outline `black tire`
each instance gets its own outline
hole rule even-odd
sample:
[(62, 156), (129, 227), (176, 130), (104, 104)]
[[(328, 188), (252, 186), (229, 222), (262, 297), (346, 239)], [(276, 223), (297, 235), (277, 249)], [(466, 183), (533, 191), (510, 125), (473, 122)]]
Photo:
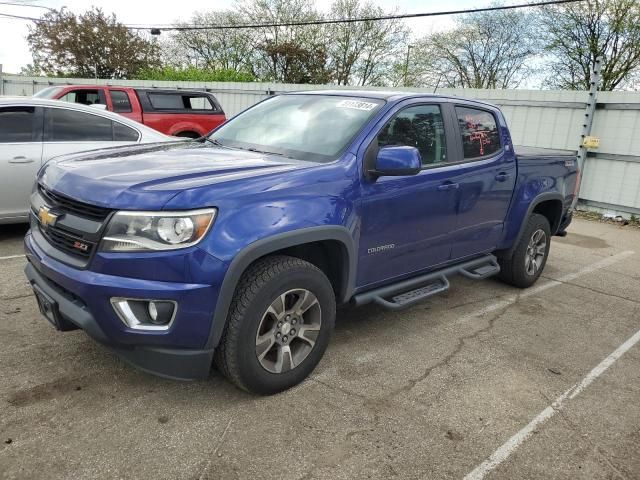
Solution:
[[(289, 256), (277, 255), (259, 260), (249, 267), (240, 280), (231, 303), (223, 335), (214, 355), (214, 360), (217, 367), (230, 381), (240, 388), (249, 392), (261, 394), (272, 394), (288, 389), (304, 380), (314, 369), (321, 359), (327, 347), (334, 324), (336, 307), (334, 291), (330, 282), (321, 270), (306, 261)], [(257, 353), (257, 336), (269, 309), (278, 298), (297, 289), (303, 289), (315, 295), (317, 302), (313, 304), (320, 312), (319, 330), (313, 346), (308, 347), (309, 351), (296, 367), (280, 373), (272, 373), (262, 365)], [(289, 339), (291, 348), (293, 350), (293, 339)], [(274, 325), (275, 332), (279, 332), (278, 327)]]
[[(539, 214), (532, 214), (529, 218), (521, 237), (510, 256), (499, 256), (498, 259), (501, 269), (498, 278), (508, 284), (521, 288), (525, 288), (534, 284), (541, 274), (546, 264), (549, 252), (551, 236), (550, 233), (550, 226), (547, 218)], [(545, 249), (544, 253), (540, 258), (540, 265), (536, 263), (535, 267), (527, 262), (527, 257), (530, 251), (529, 249), (534, 235), (540, 231), (544, 232), (544, 239)], [(529, 264), (532, 268), (526, 268)]]

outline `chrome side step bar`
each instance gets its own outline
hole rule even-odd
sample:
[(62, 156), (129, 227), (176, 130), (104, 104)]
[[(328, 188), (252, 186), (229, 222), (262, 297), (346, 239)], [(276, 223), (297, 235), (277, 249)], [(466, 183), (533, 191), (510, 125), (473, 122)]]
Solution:
[(354, 296), (353, 303), (358, 306), (373, 302), (391, 310), (397, 310), (411, 306), (427, 298), (447, 290), (450, 286), (448, 278), (454, 275), (459, 274), (471, 279), (480, 280), (499, 273), (500, 269), (496, 257), (492, 255), (487, 255), (442, 269), (359, 294)]

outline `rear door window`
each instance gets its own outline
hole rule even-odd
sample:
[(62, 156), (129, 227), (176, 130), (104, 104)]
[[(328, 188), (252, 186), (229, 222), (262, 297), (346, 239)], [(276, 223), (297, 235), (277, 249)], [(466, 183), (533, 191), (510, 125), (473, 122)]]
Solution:
[(136, 130), (104, 117), (76, 111), (58, 108), (48, 108), (47, 113), (45, 136), (45, 141), (52, 142), (98, 142), (121, 141), (137, 141), (139, 136)]
[(500, 139), (496, 120), (494, 115), (488, 111), (466, 107), (455, 107), (456, 114), (461, 135), (464, 155), (465, 160), (483, 157), (493, 154), (501, 149)]
[(23, 143), (37, 141), (42, 129), (41, 121), (39, 133), (35, 127), (35, 107), (26, 107), (17, 106), (11, 107), (0, 108), (0, 143)]
[(111, 90), (110, 93), (112, 103), (113, 111), (117, 113), (128, 113), (132, 112), (132, 108), (129, 97), (127, 92), (118, 90)]

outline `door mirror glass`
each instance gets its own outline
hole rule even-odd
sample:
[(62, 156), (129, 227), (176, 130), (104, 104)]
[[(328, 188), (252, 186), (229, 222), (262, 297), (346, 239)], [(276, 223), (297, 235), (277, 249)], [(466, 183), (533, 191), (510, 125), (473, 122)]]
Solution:
[(422, 161), (421, 156), (417, 148), (409, 146), (387, 146), (379, 149), (375, 164), (375, 171), (371, 172), (374, 176), (404, 176), (415, 175), (421, 171)]

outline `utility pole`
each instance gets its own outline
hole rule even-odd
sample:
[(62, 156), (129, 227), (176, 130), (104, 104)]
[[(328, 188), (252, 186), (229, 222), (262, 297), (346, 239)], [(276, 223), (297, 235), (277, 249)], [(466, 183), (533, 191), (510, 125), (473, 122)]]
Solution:
[[(584, 142), (591, 134), (597, 101), (597, 94), (601, 81), (600, 73), (601, 69), (602, 57), (597, 57), (591, 69), (590, 74), (590, 85), (589, 94), (586, 106), (582, 132), (581, 135), (577, 158), (580, 174), (578, 179), (577, 192), (579, 193), (580, 186), (584, 173), (584, 167), (586, 162), (588, 147)], [(572, 207), (575, 208), (579, 195), (575, 195)]]
[(408, 85), (408, 69), (409, 65), (410, 51), (412, 47), (414, 46), (409, 44), (407, 47), (407, 52), (404, 71), (404, 79), (403, 84), (406, 88)]

